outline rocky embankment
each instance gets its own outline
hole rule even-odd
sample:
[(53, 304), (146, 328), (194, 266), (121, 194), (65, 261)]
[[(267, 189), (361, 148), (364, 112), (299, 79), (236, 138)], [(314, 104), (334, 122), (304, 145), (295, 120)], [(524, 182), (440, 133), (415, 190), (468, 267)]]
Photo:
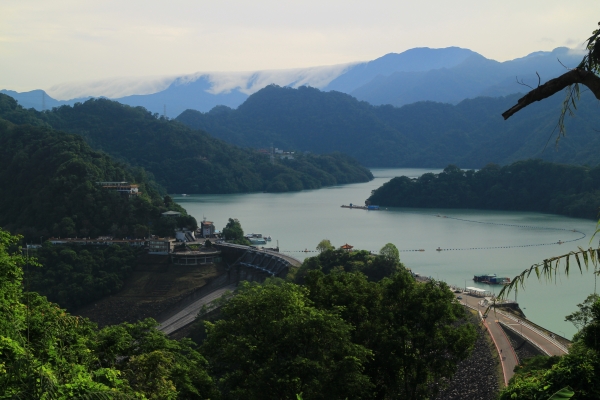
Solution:
[(469, 358), (459, 363), (457, 371), (455, 375), (446, 388), (435, 397), (436, 400), (496, 400), (499, 390), (499, 359), (493, 355), (489, 340), (486, 336), (487, 332), (481, 325), (475, 317), (473, 317), (473, 323), (476, 323), (478, 328), (478, 337), (473, 352)]

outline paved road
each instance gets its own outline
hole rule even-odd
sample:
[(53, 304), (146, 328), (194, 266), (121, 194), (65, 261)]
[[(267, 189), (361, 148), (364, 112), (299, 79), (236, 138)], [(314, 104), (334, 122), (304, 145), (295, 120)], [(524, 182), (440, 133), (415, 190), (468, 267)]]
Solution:
[(232, 284), (219, 288), (211, 292), (189, 305), (179, 312), (161, 323), (158, 329), (166, 334), (170, 334), (193, 322), (201, 308), (220, 297), (227, 291), (232, 291), (236, 289), (236, 284)]
[[(518, 362), (517, 357), (506, 335), (499, 322), (508, 325), (523, 336), (533, 342), (545, 352), (550, 355), (563, 355), (567, 353), (566, 348), (532, 326), (528, 325), (527, 321), (518, 318), (506, 313), (494, 310), (490, 310), (484, 324), (488, 329), (496, 346), (498, 353), (501, 357), (503, 370), (506, 383), (514, 375), (513, 371)], [(457, 293), (456, 296), (461, 297), (460, 302), (480, 311), (483, 315), (488, 307), (480, 305), (481, 298), (462, 293)]]

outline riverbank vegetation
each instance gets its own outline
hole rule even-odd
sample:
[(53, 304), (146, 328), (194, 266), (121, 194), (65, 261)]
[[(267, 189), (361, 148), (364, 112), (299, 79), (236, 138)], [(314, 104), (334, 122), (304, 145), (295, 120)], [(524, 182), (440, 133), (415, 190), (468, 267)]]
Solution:
[(17, 124), (26, 124), (49, 127), (82, 136), (92, 148), (105, 152), (121, 162), (146, 170), (163, 187), (170, 193), (205, 193), (282, 192), (312, 189), (338, 184), (366, 182), (374, 178), (370, 172), (351, 157), (338, 153), (319, 155), (295, 153), (292, 159), (282, 159), (276, 154), (272, 161), (269, 155), (250, 149), (245, 149), (230, 145), (202, 131), (194, 130), (174, 120), (169, 120), (149, 112), (141, 107), (131, 107), (106, 99), (94, 99), (72, 106), (64, 106), (43, 112), (22, 109), (11, 97), (0, 94), (0, 117)]
[(502, 167), (491, 163), (478, 171), (461, 169), (453, 165), (448, 166), (439, 174), (427, 173), (416, 179), (405, 177), (396, 177), (374, 191), (368, 200), (373, 204), (388, 207), (453, 208), (468, 208), (544, 212), (583, 218), (597, 219), (600, 205), (600, 167), (587, 167), (557, 164), (536, 160), (526, 160)]

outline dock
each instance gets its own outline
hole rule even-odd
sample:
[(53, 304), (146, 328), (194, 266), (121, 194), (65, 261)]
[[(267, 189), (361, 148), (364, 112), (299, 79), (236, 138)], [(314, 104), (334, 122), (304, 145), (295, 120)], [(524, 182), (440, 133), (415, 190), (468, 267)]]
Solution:
[(375, 205), (363, 206), (358, 206), (351, 204), (349, 205), (342, 205), (341, 208), (357, 209), (366, 210), (380, 210), (380, 207)]

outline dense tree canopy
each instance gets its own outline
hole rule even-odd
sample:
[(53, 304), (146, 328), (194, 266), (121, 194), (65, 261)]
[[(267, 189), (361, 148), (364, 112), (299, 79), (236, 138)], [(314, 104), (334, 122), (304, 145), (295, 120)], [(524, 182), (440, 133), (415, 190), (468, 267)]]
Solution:
[(440, 174), (427, 173), (416, 179), (405, 177), (394, 178), (373, 192), (369, 199), (370, 203), (384, 206), (434, 208), (471, 208), (546, 212), (585, 218), (597, 218), (600, 204), (600, 167), (593, 168), (563, 165), (544, 162), (540, 160), (528, 160), (502, 167), (491, 164), (478, 171), (470, 170), (462, 170), (451, 164)]
[[(364, 165), (372, 167), (431, 167), (442, 168), (452, 163), (465, 168), (481, 168), (491, 161), (502, 165), (533, 157), (560, 163), (597, 165), (600, 161), (598, 154), (593, 149), (599, 146), (600, 138), (596, 130), (600, 123), (600, 116), (593, 101), (582, 101), (578, 110), (579, 118), (567, 120), (568, 128), (577, 133), (564, 139), (559, 149), (547, 150), (548, 137), (556, 123), (556, 116), (562, 108), (562, 97), (556, 96), (543, 103), (534, 104), (515, 118), (505, 122), (498, 113), (515, 103), (521, 95), (517, 94), (497, 98), (483, 97), (465, 100), (455, 105), (431, 102), (420, 102), (399, 107), (389, 105), (375, 106), (357, 100), (349, 95), (333, 91), (324, 92), (308, 87), (293, 88), (269, 86), (254, 94), (235, 110), (220, 106), (205, 114), (189, 109), (176, 118), (191, 127), (205, 130), (217, 137), (236, 145), (263, 148), (272, 145), (281, 148), (322, 153), (340, 151), (355, 158)], [(591, 99), (590, 93), (582, 93), (582, 98)]]
[[(142, 169), (131, 169), (112, 160), (109, 156), (92, 150), (79, 136), (62, 133), (49, 128), (26, 125), (17, 126), (0, 119), (0, 222), (1, 226), (16, 232), (22, 232), (29, 238), (38, 241), (40, 236), (73, 237), (96, 237), (100, 235), (139, 237), (147, 236), (149, 225), (153, 225), (153, 234), (172, 235), (172, 227), (164, 226), (165, 219), (161, 217), (161, 213), (172, 209), (186, 215), (186, 211), (172, 201), (165, 203), (157, 191), (153, 182)], [(96, 183), (100, 181), (126, 181), (138, 184), (141, 195), (131, 198), (103, 188)], [(195, 226), (197, 222), (187, 219), (181, 223)]]
[(207, 323), (208, 336), (203, 346), (225, 399), (296, 399), (296, 394), (302, 394), (304, 399), (368, 399), (371, 388), (368, 377), (363, 374), (363, 365), (371, 353), (365, 347), (351, 342), (351, 327), (335, 312), (315, 308), (307, 297), (307, 290), (291, 283), (256, 285), (246, 283), (239, 294), (230, 301), (222, 310), (224, 317), (213, 324)]
[(303, 263), (296, 273), (294, 278), (297, 283), (303, 283), (309, 271), (318, 270), (327, 274), (336, 269), (343, 270), (347, 272), (363, 272), (369, 279), (377, 281), (392, 275), (405, 267), (399, 261), (399, 259), (391, 258), (381, 255), (375, 255), (363, 250), (349, 252), (345, 250), (329, 248), (321, 252), (318, 256), (305, 259)]
[(123, 287), (125, 281), (133, 270), (140, 250), (129, 246), (114, 245), (98, 247), (92, 246), (64, 245), (56, 245), (46, 242), (43, 247), (34, 252), (36, 258), (42, 266), (38, 267), (27, 267), (26, 275), (29, 290), (37, 292), (70, 311), (116, 292)]
[(442, 385), (431, 384), (453, 376), (458, 362), (468, 357), (476, 336), (474, 327), (466, 323), (464, 310), (445, 284), (433, 282), (425, 284), (416, 283), (408, 271), (400, 270), (389, 278), (374, 282), (359, 272), (346, 272), (336, 269), (327, 274), (316, 270), (308, 271), (304, 286), (274, 280), (262, 285), (244, 284), (242, 291), (225, 305), (216, 321), (206, 323), (207, 336), (202, 346), (225, 398), (262, 398), (293, 399), (301, 392), (304, 399), (393, 399), (397, 398), (418, 399), (431, 397)]
[(231, 241), (236, 244), (247, 245), (251, 244), (248, 239), (244, 236), (244, 232), (241, 224), (238, 219), (229, 218), (228, 222), (222, 231), (222, 237), (226, 240)]
[(314, 189), (329, 185), (370, 181), (373, 177), (369, 170), (359, 165), (353, 158), (340, 154), (323, 155), (297, 154), (293, 160), (276, 160), (273, 166), (268, 156), (253, 150), (239, 148), (212, 137), (207, 132), (193, 130), (178, 122), (153, 115), (142, 107), (131, 107), (106, 99), (94, 99), (72, 106), (64, 106), (45, 112), (21, 109), (11, 97), (0, 94), (0, 117), (18, 124), (26, 123), (45, 126), (80, 135), (95, 149), (104, 151), (119, 160), (144, 169), (153, 175), (157, 182), (171, 193), (232, 193), (257, 191), (280, 192)]
[(125, 324), (98, 331), (95, 325), (88, 320), (70, 315), (56, 305), (35, 293), (23, 292), (22, 278), (24, 265), (28, 262), (20, 253), (18, 243), (20, 239), (0, 229), (0, 396), (4, 398), (37, 399), (107, 398), (166, 399), (215, 399), (218, 395), (211, 379), (206, 372), (206, 362), (189, 341), (172, 341), (156, 329), (156, 322), (149, 320), (134, 324)]

